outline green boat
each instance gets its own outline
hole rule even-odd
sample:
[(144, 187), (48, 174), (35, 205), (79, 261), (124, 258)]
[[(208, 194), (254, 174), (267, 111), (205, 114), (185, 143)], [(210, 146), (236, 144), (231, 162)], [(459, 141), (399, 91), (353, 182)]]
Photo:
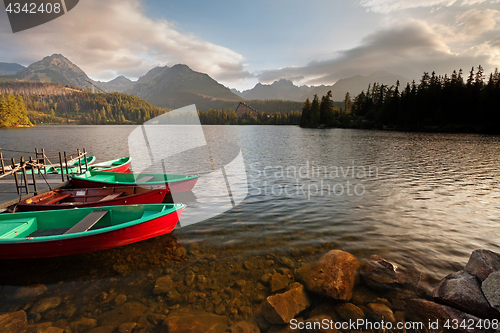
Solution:
[(89, 166), (89, 170), (94, 171), (118, 172), (128, 172), (132, 159), (132, 157), (124, 157), (122, 158), (121, 158), (104, 162), (97, 163), (92, 165), (93, 166)]
[(149, 204), (145, 205), (131, 205), (68, 209), (51, 211), (0, 214), (0, 259), (13, 259), (63, 256), (103, 250), (125, 245), (162, 235), (171, 232), (178, 222), (185, 205), (179, 204)]
[[(40, 172), (43, 174), (61, 174), (62, 171), (65, 175), (68, 171), (69, 174), (76, 174), (80, 173), (80, 165), (82, 171), (86, 171), (85, 158), (87, 161), (87, 166), (91, 167), (90, 166), (95, 163), (97, 157), (93, 156), (89, 156), (87, 157), (83, 157), (78, 160), (78, 159), (68, 162), (68, 167), (66, 172), (66, 165), (64, 164), (61, 172), (61, 165), (59, 164), (54, 165), (46, 167), (41, 169), (32, 169), (26, 170), (26, 174), (32, 174), (33, 170), (34, 170), (35, 174), (39, 174)], [(80, 159), (80, 164), (78, 163)]]
[(163, 186), (167, 187), (167, 192), (174, 193), (190, 191), (195, 185), (199, 177), (200, 176), (194, 175), (158, 174), (143, 174), (96, 171), (91, 170), (79, 175), (72, 176), (72, 182), (74, 187), (82, 188), (99, 187), (135, 186), (143, 186), (147, 187), (154, 186)]

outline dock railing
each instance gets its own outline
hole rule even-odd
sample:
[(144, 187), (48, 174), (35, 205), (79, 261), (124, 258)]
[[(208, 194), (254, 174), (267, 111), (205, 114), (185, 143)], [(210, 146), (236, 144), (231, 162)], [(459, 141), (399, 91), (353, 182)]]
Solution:
[[(9, 176), (14, 176), (17, 192), (21, 198), (23, 190), (29, 195), (30, 193), (30, 186), (33, 186), (34, 194), (37, 195), (38, 189), (36, 178), (36, 174), (41, 175), (49, 187), (51, 187), (44, 176), (48, 174), (53, 173), (61, 175), (61, 180), (64, 184), (65, 178), (69, 181), (71, 175), (84, 173), (89, 167), (87, 159), (87, 153), (84, 148), (82, 152), (77, 148), (76, 153), (56, 152), (48, 153), (43, 149), (36, 148), (34, 158), (30, 156), (27, 158), (20, 156), (18, 163), (15, 158), (4, 158), (2, 149), (0, 147), (0, 179)], [(28, 175), (30, 172), (32, 176), (32, 184), (28, 183)], [(51, 161), (58, 161), (60, 163), (52, 163)]]

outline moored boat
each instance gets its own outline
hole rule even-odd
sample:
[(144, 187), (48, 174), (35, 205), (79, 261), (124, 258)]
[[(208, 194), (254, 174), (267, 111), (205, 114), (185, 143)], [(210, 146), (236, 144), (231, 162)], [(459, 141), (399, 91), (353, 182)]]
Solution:
[(167, 192), (165, 186), (135, 187), (131, 186), (115, 187), (91, 188), (67, 189), (61, 189), (52, 191), (35, 196), (17, 204), (17, 211), (35, 211), (74, 208), (123, 205), (152, 204), (158, 204), (162, 203)]
[(123, 158), (97, 163), (89, 167), (89, 170), (97, 171), (116, 172), (128, 172), (132, 159), (131, 157), (123, 157)]
[(193, 189), (198, 179), (198, 175), (154, 174), (117, 173), (113, 172), (92, 171), (88, 171), (80, 175), (75, 175), (71, 178), (74, 187), (97, 187), (136, 186), (147, 187), (157, 185), (166, 185), (168, 193), (176, 193), (189, 191)]
[(185, 206), (181, 204), (154, 204), (150, 205), (109, 206), (94, 208), (69, 209), (50, 211), (0, 214), (0, 259), (11, 259), (53, 257), (98, 251), (118, 247), (169, 233), (174, 229)]
[[(84, 157), (67, 162), (67, 168), (64, 162), (61, 169), (61, 164), (56, 164), (40, 169), (42, 174), (51, 174), (55, 173), (59, 174), (63, 173), (76, 174), (80, 173), (80, 169), (83, 172), (87, 171), (86, 168), (85, 160), (87, 161), (87, 165), (90, 170), (90, 166), (94, 164), (96, 160), (96, 156), (88, 156)], [(25, 172), (30, 175), (34, 171), (36, 175), (40, 173), (39, 169), (29, 169)]]

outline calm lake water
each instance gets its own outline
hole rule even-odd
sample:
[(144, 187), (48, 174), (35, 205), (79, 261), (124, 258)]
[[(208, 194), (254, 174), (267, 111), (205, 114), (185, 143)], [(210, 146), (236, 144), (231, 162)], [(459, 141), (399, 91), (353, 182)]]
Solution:
[[(246, 169), (248, 196), (239, 205), (209, 219), (174, 230), (173, 234), (119, 249), (69, 258), (3, 262), (0, 278), (1, 293), (6, 299), (22, 285), (41, 283), (68, 302), (73, 302), (78, 310), (98, 318), (95, 308), (87, 308), (72, 295), (89, 283), (99, 290), (121, 290), (127, 297), (152, 302), (161, 302), (150, 292), (155, 278), (166, 272), (182, 280), (187, 268), (215, 283), (230, 285), (239, 278), (249, 281), (241, 295), (243, 299), (258, 290), (258, 277), (240, 265), (247, 260), (262, 268), (261, 260), (291, 258), (296, 264), (317, 256), (333, 248), (345, 250), (363, 260), (374, 253), (399, 263), (410, 257), (436, 280), (464, 266), (472, 250), (486, 248), (500, 253), (500, 137), (483, 135), (410, 133), (339, 129), (319, 130), (280, 126), (203, 126), (205, 138), (215, 149), (221, 166), (235, 158), (234, 147), (240, 146)], [(101, 161), (128, 155), (127, 138), (136, 126), (39, 126), (30, 129), (16, 130), (0, 130), (0, 148), (30, 152), (36, 147), (51, 151), (85, 149)], [(212, 181), (202, 177), (193, 191), (181, 198), (188, 206), (184, 214), (186, 219), (211, 214), (210, 208), (227, 204), (227, 197), (211, 192)], [(165, 247), (170, 244), (187, 248), (188, 257), (181, 260), (168, 260)], [(199, 164), (187, 166), (186, 173), (203, 172), (207, 159), (199, 155)], [(177, 160), (166, 166), (167, 172), (181, 172), (183, 156), (180, 152)], [(191, 302), (168, 299), (168, 307)], [(21, 153), (4, 151), (4, 155), (18, 157)], [(199, 303), (202, 308), (212, 310), (214, 305)], [(16, 304), (11, 302), (1, 312)]]

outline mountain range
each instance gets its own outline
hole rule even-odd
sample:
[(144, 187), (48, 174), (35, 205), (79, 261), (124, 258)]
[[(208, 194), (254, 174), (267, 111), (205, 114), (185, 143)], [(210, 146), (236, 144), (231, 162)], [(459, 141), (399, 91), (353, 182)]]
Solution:
[(306, 98), (312, 99), (316, 93), (320, 98), (332, 89), (333, 100), (341, 102), (348, 91), (352, 98), (375, 82), (387, 85), (395, 85), (398, 80), (403, 87), (408, 82), (406, 78), (381, 71), (365, 76), (360, 75), (340, 80), (333, 85), (311, 86), (296, 86), (291, 81), (283, 79), (267, 84), (258, 83), (254, 88), (241, 92), (235, 89), (229, 89), (206, 74), (194, 71), (186, 65), (180, 64), (169, 67), (155, 67), (136, 81), (132, 81), (124, 76), (120, 76), (108, 82), (94, 81), (89, 78), (84, 71), (61, 54), (54, 54), (32, 64), (26, 68), (18, 64), (0, 63), (0, 76), (0, 81), (7, 81), (11, 80), (53, 82), (87, 88), (91, 87), (89, 81), (106, 92), (118, 92), (132, 94), (144, 99), (153, 105), (172, 109), (192, 104), (196, 104), (199, 109), (236, 107), (238, 101), (249, 100), (283, 100), (299, 102), (304, 102)]
[(254, 88), (240, 92), (232, 88), (233, 93), (237, 94), (247, 100), (260, 100), (279, 99), (304, 102), (308, 97), (311, 101), (316, 93), (320, 98), (330, 90), (332, 91), (332, 99), (335, 101), (343, 101), (347, 92), (349, 92), (352, 98), (368, 88), (369, 84), (377, 83), (391, 86), (396, 84), (398, 80), (403, 87), (409, 80), (401, 76), (388, 73), (384, 71), (378, 71), (366, 76), (358, 75), (353, 77), (342, 79), (332, 85), (310, 86), (297, 86), (288, 80), (282, 79), (269, 85), (258, 83)]
[(19, 64), (15, 63), (8, 63), (0, 62), (0, 75), (12, 75), (17, 73), (24, 69), (25, 69), (25, 67)]
[(230, 90), (234, 93), (247, 100), (282, 100), (299, 101), (303, 102), (305, 100), (301, 97), (312, 91), (315, 87), (305, 86), (297, 86), (288, 80), (282, 79), (269, 85), (258, 83), (254, 88), (240, 92), (235, 89)]

